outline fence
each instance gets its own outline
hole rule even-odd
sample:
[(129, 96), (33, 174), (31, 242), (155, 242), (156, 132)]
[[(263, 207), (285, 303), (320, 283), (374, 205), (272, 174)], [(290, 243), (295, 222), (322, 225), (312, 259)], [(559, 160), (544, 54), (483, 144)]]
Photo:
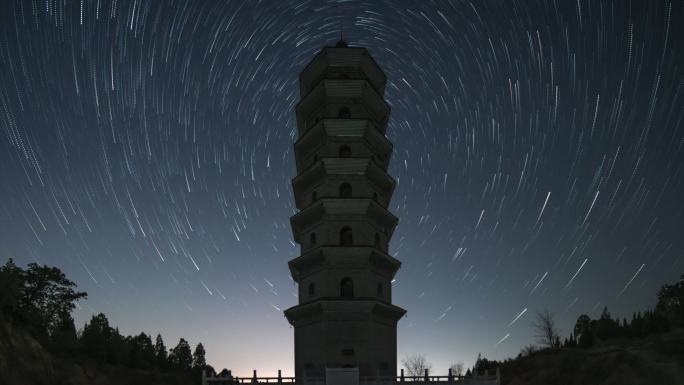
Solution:
[[(450, 369), (448, 375), (444, 376), (437, 376), (429, 375), (428, 370), (421, 376), (405, 376), (402, 368), (400, 376), (381, 377), (371, 376), (359, 376), (359, 384), (368, 385), (377, 385), (422, 384), (429, 383), (433, 385), (449, 384), (464, 385), (500, 385), (500, 373), (497, 367), (495, 374), (490, 374), (486, 370), (483, 375), (475, 373), (471, 376), (454, 375)], [(278, 377), (258, 377), (255, 369), (252, 377), (233, 377), (229, 370), (225, 376), (215, 376), (202, 372), (202, 385), (224, 385), (247, 384), (283, 384), (306, 385), (325, 385), (325, 377), (319, 377), (305, 376), (300, 378), (294, 377), (283, 377), (278, 369)]]

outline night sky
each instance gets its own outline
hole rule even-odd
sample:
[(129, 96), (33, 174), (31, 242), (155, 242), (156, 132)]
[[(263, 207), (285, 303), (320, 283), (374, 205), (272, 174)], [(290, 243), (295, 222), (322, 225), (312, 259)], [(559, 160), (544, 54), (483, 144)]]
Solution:
[(472, 365), (478, 352), (495, 360), (515, 355), (534, 340), (534, 313), (547, 308), (555, 314), (562, 336), (567, 336), (580, 313), (597, 317), (604, 306), (620, 318), (654, 306), (658, 288), (684, 272), (684, 1), (539, 0), (535, 1), (341, 1), (1, 0), (0, 5), (0, 261), (12, 257), (22, 266), (33, 261), (59, 267), (90, 296), (75, 312), (77, 328), (99, 311), (125, 334), (161, 333), (170, 348), (183, 336), (193, 345), (204, 342), (209, 364), (241, 374), (293, 373), (293, 331), (281, 312), (298, 301), (286, 262), (299, 254), (288, 220), (296, 212), (291, 185), (295, 172), (293, 144), (297, 137), (294, 108), (299, 99), (298, 74), (318, 50), (339, 40), (341, 24), (349, 45), (367, 47), (388, 77), (386, 99), (392, 108), (387, 135), (396, 147), (388, 171), (399, 181), (389, 209), (400, 218), (389, 252), (404, 263), (394, 281), (393, 302), (409, 311), (398, 325), (398, 357), (421, 352), (442, 375), (454, 361)]

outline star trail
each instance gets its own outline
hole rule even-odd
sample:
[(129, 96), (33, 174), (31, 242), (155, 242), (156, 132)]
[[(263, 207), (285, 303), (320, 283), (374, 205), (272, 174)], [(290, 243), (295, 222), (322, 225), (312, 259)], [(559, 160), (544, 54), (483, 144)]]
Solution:
[(3, 0), (0, 9), (0, 258), (58, 266), (90, 296), (74, 314), (78, 328), (95, 313), (102, 312), (124, 333), (161, 333), (169, 346), (183, 336), (193, 344), (203, 341), (209, 364), (248, 376), (254, 368), (264, 375), (293, 373), (293, 332), (281, 311), (298, 302), (286, 262), (299, 254), (288, 220), (296, 211), (291, 183), (295, 173), (293, 145), (297, 137), (294, 108), (299, 98), (298, 74), (322, 46), (335, 44), (342, 33), (350, 45), (367, 47), (387, 76), (386, 99), (392, 108), (387, 135), (395, 146), (388, 172), (399, 182), (389, 209), (400, 219), (389, 252), (404, 263), (393, 283), (393, 302), (409, 311), (398, 325), (398, 355), (424, 354), (439, 374), (459, 360), (471, 366), (478, 352), (494, 360), (513, 356), (533, 341), (532, 315), (546, 308), (554, 313), (562, 335), (567, 337), (580, 313), (597, 317), (604, 305), (620, 318), (655, 305), (657, 288), (684, 273), (684, 1), (535, 0), (523, 1), (301, 1)]

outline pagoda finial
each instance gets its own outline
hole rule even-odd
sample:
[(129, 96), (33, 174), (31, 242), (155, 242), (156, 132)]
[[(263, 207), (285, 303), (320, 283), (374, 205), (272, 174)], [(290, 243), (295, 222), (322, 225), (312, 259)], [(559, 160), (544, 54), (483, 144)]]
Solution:
[(340, 40), (337, 42), (335, 47), (340, 48), (347, 48), (348, 46), (346, 41), (344, 40), (343, 35), (343, 22), (341, 19), (340, 24)]

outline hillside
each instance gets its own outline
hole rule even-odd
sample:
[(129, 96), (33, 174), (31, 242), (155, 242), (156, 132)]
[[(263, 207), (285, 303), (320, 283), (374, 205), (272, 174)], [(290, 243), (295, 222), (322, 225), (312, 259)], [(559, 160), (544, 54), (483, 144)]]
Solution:
[(165, 373), (158, 371), (149, 371), (137, 370), (97, 363), (84, 357), (72, 358), (55, 356), (42, 346), (39, 342), (23, 329), (4, 322), (0, 317), (0, 384), (5, 385), (137, 385), (141, 384), (158, 385), (190, 385), (195, 383), (187, 372), (179, 372)]
[(645, 385), (649, 384), (668, 385), (684, 385), (684, 330), (678, 329), (672, 332), (640, 338), (627, 338), (612, 340), (607, 343), (586, 349), (580, 348), (545, 349), (501, 364), (502, 385)]

